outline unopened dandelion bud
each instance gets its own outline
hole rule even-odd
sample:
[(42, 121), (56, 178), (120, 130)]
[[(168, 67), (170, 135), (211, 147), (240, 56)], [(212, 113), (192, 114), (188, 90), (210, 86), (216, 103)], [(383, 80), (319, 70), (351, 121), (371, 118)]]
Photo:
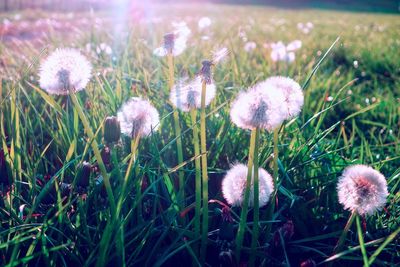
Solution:
[(118, 117), (112, 116), (106, 118), (104, 126), (104, 138), (105, 142), (109, 144), (113, 143), (118, 142), (120, 138), (121, 132), (120, 124), (117, 118)]
[(76, 183), (78, 186), (85, 187), (89, 186), (90, 180), (90, 176), (92, 169), (92, 165), (89, 163), (85, 161), (83, 163), (78, 166), (77, 182)]

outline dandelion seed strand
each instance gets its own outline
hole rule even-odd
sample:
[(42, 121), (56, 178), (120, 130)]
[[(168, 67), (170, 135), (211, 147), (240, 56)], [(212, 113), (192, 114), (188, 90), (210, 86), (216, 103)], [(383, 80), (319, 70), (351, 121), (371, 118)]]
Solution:
[(244, 199), (242, 203), (242, 209), (240, 219), (239, 226), (236, 238), (236, 253), (235, 253), (237, 260), (238, 264), (240, 261), (240, 255), (243, 242), (244, 235), (247, 222), (247, 216), (249, 203), (250, 189), (252, 175), (253, 161), (255, 147), (256, 131), (255, 129), (251, 131), (250, 143), (248, 160), (248, 164), (247, 177), (245, 191), (244, 195)]

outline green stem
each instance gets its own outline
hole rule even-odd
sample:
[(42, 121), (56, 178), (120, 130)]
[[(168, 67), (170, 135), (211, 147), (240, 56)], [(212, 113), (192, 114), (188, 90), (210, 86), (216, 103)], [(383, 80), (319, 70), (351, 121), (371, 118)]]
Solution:
[(356, 212), (352, 212), (351, 215), (348, 220), (344, 229), (339, 239), (337, 244), (334, 249), (333, 254), (335, 254), (339, 253), (342, 249), (343, 246), (348, 232), (356, 216)]
[(256, 128), (255, 138), (254, 155), (253, 169), (254, 177), (254, 199), (253, 222), (253, 229), (251, 247), (251, 254), (249, 264), (249, 266), (254, 266), (255, 262), (255, 257), (256, 247), (258, 242), (259, 232), (259, 170), (258, 172), (259, 166), (259, 154), (258, 156), (259, 150), (258, 151), (259, 145), (259, 139), (260, 129)]
[(373, 263), (377, 257), (391, 241), (393, 241), (400, 232), (400, 227), (398, 227), (397, 230), (390, 234), (377, 250), (375, 250), (375, 251), (369, 259), (369, 265), (372, 265)]
[(360, 220), (360, 216), (358, 214), (356, 217), (356, 221), (358, 237), (362, 254), (363, 257), (364, 267), (369, 267), (368, 255), (367, 254), (363, 237), (363, 233)]
[[(273, 182), (274, 190), (271, 196), (271, 200), (267, 213), (267, 220), (273, 220), (273, 215), (275, 207), (275, 200), (278, 189), (278, 180), (279, 172), (278, 163), (279, 151), (278, 147), (279, 143), (279, 127), (277, 127), (273, 132)], [(267, 225), (266, 230), (266, 237), (268, 241), (269, 237), (272, 227), (272, 223), (271, 223)]]
[[(174, 108), (173, 113), (175, 131), (176, 137), (177, 151), (178, 161), (178, 165), (182, 164), (183, 160), (183, 153), (181, 133), (181, 129), (179, 119), (179, 114), (176, 108)], [(178, 172), (179, 180), (179, 185), (178, 202), (181, 206), (180, 205), (181, 210), (183, 210), (185, 206), (184, 179), (184, 174), (183, 170), (179, 170)], [(173, 57), (172, 53), (168, 53), (167, 57), (169, 74), (169, 86), (170, 90), (173, 88), (174, 84), (174, 64)]]
[(88, 121), (75, 94), (76, 93), (71, 93), (70, 95), (73, 103), (84, 126), (86, 132), (91, 141), (92, 148), (100, 170), (101, 174), (103, 178), (107, 193), (110, 205), (111, 211), (111, 215), (112, 219), (114, 218), (116, 209), (115, 201), (110, 182), (109, 177), (100, 153), (96, 139)]
[(191, 114), (193, 133), (193, 142), (195, 155), (195, 212), (195, 227), (194, 225), (195, 236), (199, 236), (200, 234), (200, 225), (201, 203), (201, 164), (199, 155), (200, 155), (199, 137), (199, 133), (197, 125), (197, 110), (195, 109), (191, 109), (190, 114)]
[(250, 192), (253, 164), (253, 160), (255, 147), (256, 135), (256, 129), (254, 129), (251, 133), (249, 153), (248, 160), (248, 168), (246, 184), (244, 198), (242, 205), (242, 209), (240, 219), (239, 226), (236, 238), (236, 253), (235, 253), (237, 260), (238, 264), (240, 261), (240, 255), (242, 247), (244, 236), (247, 220), (248, 207)]
[(200, 258), (202, 263), (204, 263), (206, 258), (207, 243), (208, 231), (208, 176), (207, 157), (206, 134), (206, 111), (205, 106), (206, 86), (206, 82), (203, 80), (202, 85), (201, 102), (200, 125), (201, 152), (202, 176), (202, 190), (203, 204), (202, 208), (203, 210), (202, 233)]

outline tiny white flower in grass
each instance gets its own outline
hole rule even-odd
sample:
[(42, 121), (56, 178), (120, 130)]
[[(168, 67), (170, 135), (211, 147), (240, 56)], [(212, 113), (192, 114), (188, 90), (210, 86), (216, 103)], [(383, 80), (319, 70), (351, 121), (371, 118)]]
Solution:
[(284, 97), (284, 101), (281, 106), (287, 111), (286, 115), (287, 119), (297, 116), (299, 114), (304, 103), (304, 95), (301, 86), (297, 82), (290, 78), (286, 77), (279, 76), (275, 76), (267, 79), (262, 86), (269, 89), (274, 88), (272, 90), (277, 90), (281, 91)]
[(280, 90), (276, 90), (265, 82), (261, 82), (248, 90), (249, 91), (241, 92), (234, 101), (231, 107), (230, 115), (232, 122), (242, 129), (251, 129), (260, 128), (272, 131), (280, 125), (286, 118), (286, 112), (282, 103), (284, 103), (284, 95)]
[(371, 167), (364, 165), (353, 165), (345, 169), (342, 175), (339, 179), (337, 187), (339, 202), (343, 205), (345, 209), (356, 212), (360, 215), (371, 215), (384, 207), (388, 195), (387, 182), (384, 176), (379, 171), (375, 170)]
[(148, 101), (138, 97), (132, 97), (121, 107), (117, 114), (118, 121), (120, 122), (121, 132), (133, 138), (138, 137), (145, 137), (149, 135), (158, 128), (159, 124), (159, 114), (155, 107)]
[[(202, 85), (202, 81), (200, 76), (199, 76), (188, 84), (179, 83), (174, 86), (171, 90), (170, 95), (170, 100), (173, 105), (177, 108), (185, 112), (189, 112), (192, 109), (196, 109), (201, 107), (201, 99)], [(214, 98), (216, 94), (216, 87), (214, 83), (206, 84), (205, 106), (208, 106)]]
[[(243, 164), (236, 164), (228, 171), (222, 182), (222, 192), (224, 197), (228, 204), (235, 206), (242, 206), (243, 204), (246, 187), (247, 175), (248, 167)], [(259, 207), (263, 207), (268, 203), (272, 193), (274, 189), (272, 177), (268, 172), (261, 168), (258, 169), (259, 179)], [(254, 203), (254, 188), (253, 183), (254, 179), (252, 178), (250, 188), (249, 202), (248, 204), (251, 208)]]
[(50, 94), (61, 95), (66, 95), (72, 92), (76, 92), (84, 89), (89, 81), (91, 76), (92, 67), (88, 60), (77, 50), (73, 49), (65, 48), (63, 49), (58, 49), (48, 56), (42, 64), (41, 63), (39, 74), (40, 78), (39, 82), (41, 87)]
[(210, 18), (208, 17), (202, 17), (198, 22), (198, 26), (200, 30), (204, 29), (210, 26), (212, 22)]
[(246, 44), (245, 42), (244, 49), (246, 52), (249, 52), (253, 50), (256, 49), (257, 46), (255, 42), (247, 42)]

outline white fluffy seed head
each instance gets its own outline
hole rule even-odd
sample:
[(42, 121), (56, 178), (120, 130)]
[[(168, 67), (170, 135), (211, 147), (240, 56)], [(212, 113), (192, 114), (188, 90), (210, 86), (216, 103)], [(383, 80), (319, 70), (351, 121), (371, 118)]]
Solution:
[(378, 171), (366, 165), (353, 165), (345, 169), (342, 175), (339, 179), (337, 187), (339, 202), (343, 205), (345, 209), (356, 212), (360, 215), (371, 215), (376, 211), (382, 209), (386, 202), (386, 199), (388, 195), (387, 184), (385, 177)]
[(89, 62), (78, 50), (67, 48), (57, 49), (44, 60), (40, 67), (39, 75), (40, 77), (39, 83), (41, 88), (45, 89), (49, 94), (62, 95), (66, 95), (72, 92), (83, 90), (86, 86), (90, 79), (92, 68)]
[(232, 122), (242, 129), (251, 129), (260, 128), (272, 131), (280, 125), (285, 120), (285, 113), (281, 103), (283, 103), (284, 99), (282, 92), (273, 88), (264, 82), (262, 82), (249, 89), (248, 91), (239, 93), (236, 99), (232, 104), (230, 114)]
[[(185, 112), (189, 112), (192, 109), (196, 109), (201, 107), (201, 102), (202, 84), (201, 77), (199, 76), (188, 84), (177, 83), (171, 90), (170, 95), (170, 100), (173, 105), (177, 108)], [(205, 106), (208, 106), (214, 98), (216, 94), (216, 87), (214, 83), (206, 84)]]
[[(222, 182), (222, 192), (224, 197), (228, 204), (235, 206), (242, 206), (243, 204), (246, 187), (247, 176), (247, 172), (248, 168), (243, 164), (236, 164), (228, 171)], [(268, 203), (271, 195), (274, 189), (272, 177), (268, 172), (261, 168), (260, 167), (258, 171), (259, 175), (259, 207), (263, 207)], [(254, 189), (253, 182), (254, 180), (252, 176), (250, 189), (249, 202), (248, 204), (251, 208), (254, 204)]]
[(120, 122), (121, 130), (122, 133), (128, 135), (133, 138), (140, 137), (145, 137), (149, 135), (158, 128), (159, 124), (159, 113), (152, 104), (148, 101), (138, 97), (133, 97), (125, 103), (123, 105), (120, 109), (117, 114), (118, 121)]
[(286, 112), (286, 119), (292, 118), (298, 115), (300, 112), (304, 103), (304, 95), (301, 86), (297, 82), (290, 78), (286, 77), (278, 76), (269, 78), (263, 82), (263, 87), (268, 88), (274, 88), (274, 90), (279, 90), (284, 95), (282, 106)]

